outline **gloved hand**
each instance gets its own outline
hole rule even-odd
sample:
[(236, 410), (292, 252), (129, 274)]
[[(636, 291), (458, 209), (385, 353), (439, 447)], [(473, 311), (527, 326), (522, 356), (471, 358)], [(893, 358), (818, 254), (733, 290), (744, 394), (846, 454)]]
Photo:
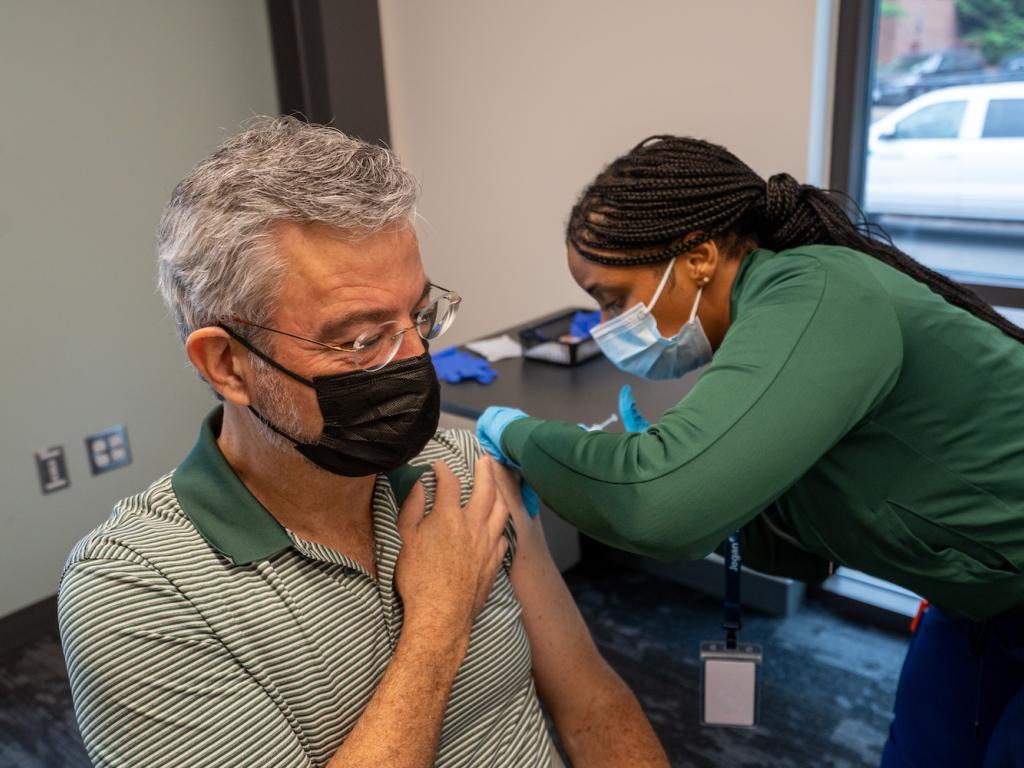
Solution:
[(531, 518), (537, 517), (539, 513), (539, 498), (535, 490), (526, 482), (525, 478), (521, 478), (520, 483), (520, 490), (524, 507)]
[[(514, 421), (529, 417), (523, 410), (499, 406), (491, 406), (486, 409), (477, 420), (477, 437), (484, 450), (500, 463), (518, 469), (520, 468), (506, 456), (501, 448), (501, 436), (507, 426)], [(524, 505), (530, 517), (536, 517), (539, 513), (539, 499), (536, 493), (523, 477), (521, 478), (520, 489)]]
[(465, 352), (453, 346), (431, 355), (432, 360), (439, 379), (449, 383), (457, 383), (466, 379), (473, 379), (482, 384), (489, 384), (497, 377), (497, 373), (484, 358)]
[(514, 408), (499, 406), (490, 406), (478, 417), (476, 432), (478, 440), (485, 451), (500, 463), (518, 469), (520, 468), (504, 454), (501, 445), (501, 436), (509, 424), (517, 420), (529, 417), (524, 411)]
[(624, 427), (629, 432), (644, 432), (652, 425), (642, 414), (637, 405), (630, 385), (624, 385), (620, 391), (619, 396), (619, 408)]

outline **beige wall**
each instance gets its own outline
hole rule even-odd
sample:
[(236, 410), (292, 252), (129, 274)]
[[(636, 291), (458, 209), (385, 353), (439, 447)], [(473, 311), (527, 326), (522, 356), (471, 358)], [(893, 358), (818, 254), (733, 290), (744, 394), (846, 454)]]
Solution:
[[(194, 440), (200, 420), (213, 401), (191, 370), (155, 289), (154, 232), (161, 209), (176, 181), (252, 114), (277, 111), (266, 9), (263, 0), (83, 0), (12, 0), (0, 9), (0, 90), (5, 110), (0, 126), (0, 356), (0, 616), (54, 593), (62, 564), (74, 542), (107, 516), (116, 499), (140, 491), (179, 462)], [(86, 434), (126, 422), (135, 464), (97, 477), (89, 476), (83, 440)], [(66, 447), (71, 487), (47, 496), (41, 495), (32, 452), (57, 443)]]
[(817, 128), (815, 152), (822, 153), (824, 122), (811, 113), (825, 109), (827, 98), (812, 98), (812, 89), (827, 86), (827, 78), (814, 79), (815, 31), (832, 29), (820, 19), (832, 6), (831, 0), (632, 0), (430, 0), (379, 0), (393, 144), (423, 183), (421, 236), (428, 270), (435, 280), (464, 293), (464, 309), (449, 338), (457, 343), (586, 298), (571, 281), (564, 265), (563, 226), (573, 200), (602, 165), (652, 133), (687, 134), (723, 143), (764, 175), (784, 170), (820, 181), (821, 159), (810, 161), (812, 124)]

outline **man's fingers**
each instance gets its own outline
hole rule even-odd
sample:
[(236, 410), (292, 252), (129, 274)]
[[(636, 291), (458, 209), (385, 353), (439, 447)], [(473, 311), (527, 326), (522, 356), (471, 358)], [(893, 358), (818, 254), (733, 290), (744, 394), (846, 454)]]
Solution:
[(433, 467), (436, 479), (436, 489), (434, 505), (434, 509), (445, 508), (453, 505), (456, 509), (461, 507), (461, 482), (444, 461), (434, 461)]
[[(498, 489), (512, 513), (512, 519), (517, 526), (526, 524), (531, 516), (535, 516), (539, 501), (535, 492), (523, 480), (521, 475), (514, 470), (495, 466), (495, 475), (498, 479)], [(530, 512), (529, 505), (531, 501), (534, 506), (535, 512)], [(532, 494), (532, 499), (527, 499), (527, 493)]]
[(513, 506), (518, 500), (518, 496), (517, 485), (518, 475), (515, 471), (499, 465), (492, 468), (498, 493), (503, 497), (509, 506)]
[(424, 515), (426, 497), (423, 483), (417, 480), (408, 494), (399, 512), (397, 525), (400, 535), (415, 528)]
[(488, 592), (492, 589), (497, 575), (501, 569), (505, 558), (509, 548), (509, 542), (507, 538), (503, 536), (499, 541), (493, 551), (492, 558), (488, 564), (487, 577)]
[(488, 513), (493, 505), (497, 494), (495, 476), (496, 466), (494, 460), (483, 455), (474, 464), (474, 486), (468, 507), (474, 511), (484, 514)]
[(487, 530), (490, 536), (490, 540), (493, 541), (497, 539), (505, 528), (511, 513), (510, 506), (500, 494), (495, 496), (493, 504), (487, 519)]

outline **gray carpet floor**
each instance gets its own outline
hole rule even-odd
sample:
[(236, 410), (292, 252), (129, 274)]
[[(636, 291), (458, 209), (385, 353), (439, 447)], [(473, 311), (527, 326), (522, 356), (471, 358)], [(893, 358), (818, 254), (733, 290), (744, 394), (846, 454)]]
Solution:
[(672, 583), (638, 572), (591, 568), (570, 572), (566, 577), (604, 655), (637, 694), (675, 765), (690, 768), (868, 768), (877, 766), (888, 731), (894, 694), (908, 639), (845, 619), (815, 602), (807, 602), (794, 616), (784, 619), (746, 612), (742, 639), (763, 645), (765, 655), (762, 671), (761, 724), (756, 730), (705, 728), (699, 725), (700, 642), (721, 638), (721, 603)]
[[(639, 696), (675, 766), (702, 768), (857, 768), (877, 765), (888, 727), (894, 691), (907, 639), (851, 622), (812, 602), (787, 620), (747, 614), (742, 638), (764, 645), (762, 725), (755, 730), (711, 729), (698, 726), (699, 641), (719, 638), (720, 604), (680, 586), (639, 571), (607, 566), (589, 566), (572, 569), (566, 578), (604, 654)], [(58, 638), (52, 633), (7, 658), (0, 658), (0, 768), (77, 768), (89, 765), (76, 727)]]

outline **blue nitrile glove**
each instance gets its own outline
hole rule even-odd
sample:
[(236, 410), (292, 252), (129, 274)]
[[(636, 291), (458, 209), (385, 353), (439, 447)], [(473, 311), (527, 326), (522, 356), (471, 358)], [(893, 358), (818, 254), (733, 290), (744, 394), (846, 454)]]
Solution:
[(525, 478), (521, 478), (520, 487), (521, 494), (524, 507), (528, 513), (529, 517), (534, 518), (539, 514), (539, 498), (536, 492), (526, 481)]
[[(520, 468), (504, 454), (501, 448), (501, 436), (507, 426), (514, 421), (529, 417), (523, 410), (499, 406), (490, 406), (482, 413), (477, 422), (477, 438), (484, 450), (500, 463), (518, 469)], [(520, 489), (524, 506), (530, 517), (536, 517), (539, 513), (539, 499), (536, 493), (523, 477), (521, 478)]]
[(461, 350), (456, 347), (450, 347), (431, 355), (432, 360), (439, 379), (449, 383), (456, 383), (468, 379), (473, 379), (482, 384), (488, 384), (494, 381), (497, 376), (496, 372), (485, 359)]
[(514, 408), (499, 406), (490, 406), (481, 415), (477, 421), (476, 435), (481, 445), (487, 453), (500, 463), (518, 469), (520, 468), (504, 454), (501, 447), (501, 436), (509, 424), (517, 420), (529, 417), (524, 411)]
[(577, 311), (573, 317), (570, 324), (570, 335), (584, 339), (590, 337), (592, 328), (600, 323), (600, 311), (584, 312), (586, 311)]
[(625, 428), (629, 432), (644, 432), (652, 425), (642, 414), (637, 405), (630, 385), (624, 385), (621, 389), (619, 395), (619, 405), (620, 415)]

